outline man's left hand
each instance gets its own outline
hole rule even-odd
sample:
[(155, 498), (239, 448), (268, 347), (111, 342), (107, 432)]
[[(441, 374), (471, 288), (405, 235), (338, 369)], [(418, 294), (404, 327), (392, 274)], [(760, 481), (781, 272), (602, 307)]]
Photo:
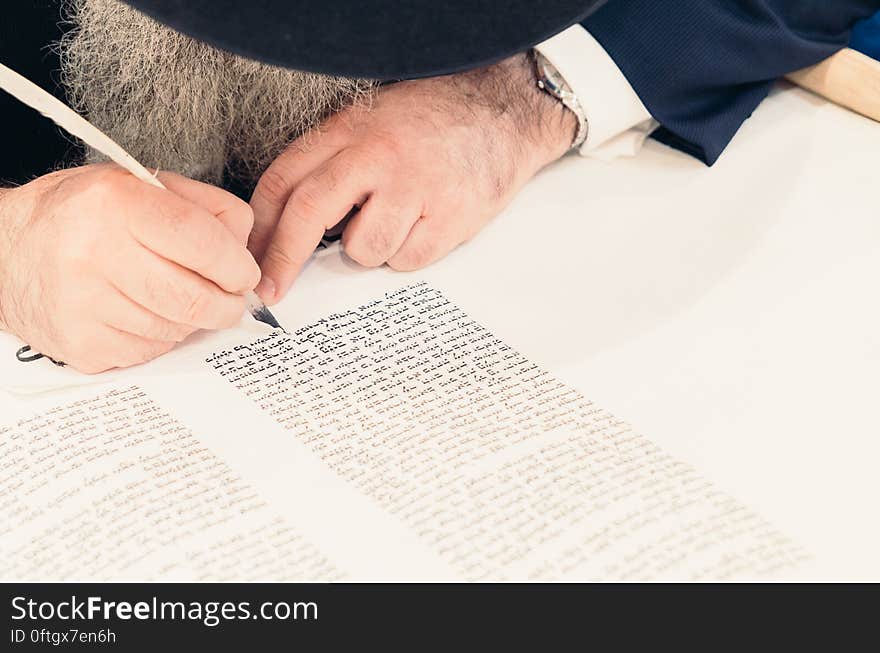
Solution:
[(251, 200), (256, 222), (248, 246), (261, 266), (263, 278), (256, 292), (269, 304), (281, 300), (327, 230), (333, 228), (354, 206), (361, 207), (342, 232), (345, 254), (366, 267), (387, 264), (397, 270), (415, 270), (437, 260), (474, 235), (511, 200), (520, 188), (543, 166), (563, 155), (570, 147), (577, 127), (575, 115), (537, 87), (529, 56), (522, 54), (476, 71), (380, 86), (368, 107), (359, 103), (332, 116), (318, 129), (293, 142), (264, 172)]

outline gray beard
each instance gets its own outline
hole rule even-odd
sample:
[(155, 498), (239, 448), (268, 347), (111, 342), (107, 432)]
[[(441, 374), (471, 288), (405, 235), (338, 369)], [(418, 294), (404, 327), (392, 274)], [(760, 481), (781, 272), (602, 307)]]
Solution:
[[(226, 176), (251, 189), (267, 166), (291, 141), (318, 125), (325, 117), (355, 102), (368, 101), (374, 84), (367, 80), (327, 76), (269, 66), (226, 52), (171, 30), (117, 0), (65, 0), (72, 27), (60, 42), (61, 80), (72, 104), (144, 165), (175, 172), (216, 185)], [(87, 163), (104, 160), (99, 152), (87, 153)]]

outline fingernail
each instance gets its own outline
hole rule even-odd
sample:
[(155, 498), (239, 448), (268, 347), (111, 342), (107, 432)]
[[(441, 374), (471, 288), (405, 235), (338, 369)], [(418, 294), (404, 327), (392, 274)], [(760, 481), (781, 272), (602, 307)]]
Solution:
[(271, 302), (274, 298), (276, 287), (274, 281), (270, 278), (263, 276), (260, 281), (255, 290), (256, 294), (265, 302)]

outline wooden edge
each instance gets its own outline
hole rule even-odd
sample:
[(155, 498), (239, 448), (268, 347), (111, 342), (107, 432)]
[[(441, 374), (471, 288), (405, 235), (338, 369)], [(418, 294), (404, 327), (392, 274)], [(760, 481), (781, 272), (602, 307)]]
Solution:
[(860, 52), (850, 49), (844, 49), (826, 60), (814, 66), (787, 75), (788, 80), (829, 100), (880, 122), (880, 62)]

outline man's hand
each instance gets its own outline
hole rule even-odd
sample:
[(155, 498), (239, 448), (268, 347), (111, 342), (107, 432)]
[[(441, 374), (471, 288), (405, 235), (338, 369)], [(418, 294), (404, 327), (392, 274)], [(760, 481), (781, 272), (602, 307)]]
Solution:
[(398, 83), (380, 88), (371, 106), (353, 106), (330, 118), (321, 128), (292, 143), (263, 174), (251, 201), (256, 221), (248, 246), (261, 264), (263, 278), (256, 292), (269, 304), (282, 298), (326, 231), (338, 223), (355, 206), (361, 207), (343, 231), (343, 246), (348, 256), (367, 267), (387, 263), (397, 270), (413, 270), (434, 262), (477, 233), (540, 168), (567, 152), (577, 128), (576, 117), (536, 86), (529, 57), (520, 54), (488, 68), (461, 74)]
[(252, 213), (248, 205), (220, 189), (171, 174), (159, 175), (168, 190), (152, 187), (113, 165), (94, 165), (49, 174), (0, 195), (0, 328), (14, 333), (38, 351), (88, 374), (137, 364), (163, 354), (198, 328), (224, 328), (238, 322), (245, 308), (243, 293), (257, 285), (260, 270), (245, 246), (252, 224)]

